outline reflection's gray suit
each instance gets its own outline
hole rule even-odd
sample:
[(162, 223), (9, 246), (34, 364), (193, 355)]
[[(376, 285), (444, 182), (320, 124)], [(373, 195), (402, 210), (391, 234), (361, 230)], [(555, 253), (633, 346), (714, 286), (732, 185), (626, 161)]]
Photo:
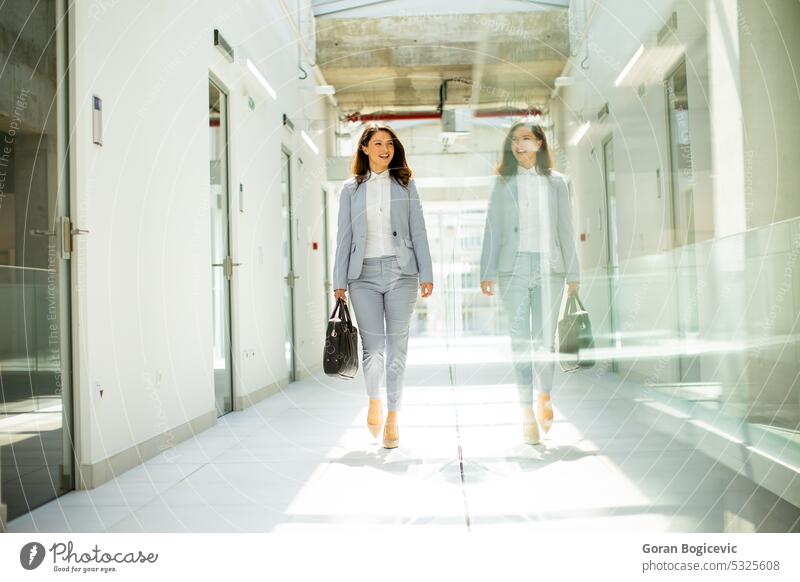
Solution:
[(377, 398), (385, 372), (388, 410), (393, 411), (400, 410), (403, 376), (405, 368), (410, 321), (415, 304), (419, 282), (433, 282), (432, 264), (424, 218), (419, 196), (413, 178), (406, 187), (390, 179), (390, 218), (395, 256), (364, 258), (367, 239), (367, 181), (358, 184), (353, 177), (345, 183), (340, 194), (336, 255), (334, 266), (334, 289), (344, 289), (348, 285), (357, 324), (362, 340), (362, 360), (367, 393), (372, 398)]
[[(481, 281), (497, 281), (499, 294), (508, 318), (516, 376), (521, 404), (527, 407), (533, 403), (533, 376), (537, 377), (539, 391), (547, 393), (551, 391), (555, 365), (554, 338), (565, 282), (579, 282), (579, 268), (574, 230), (572, 220), (568, 178), (554, 170), (545, 182), (546, 195), (543, 200), (548, 234), (545, 238), (546, 249), (535, 253), (519, 252), (519, 207), (516, 175), (498, 177), (491, 192), (484, 234), (481, 259)], [(531, 352), (534, 347), (542, 348), (545, 353), (538, 353), (531, 363)]]
[[(481, 281), (496, 280), (498, 273), (511, 273), (519, 245), (519, 209), (516, 174), (508, 177), (500, 176), (496, 179), (490, 198), (482, 249), (481, 262)], [(552, 171), (547, 183), (548, 196), (546, 201), (549, 212), (549, 235), (545, 272), (564, 275), (567, 282), (579, 282), (579, 268), (572, 220), (568, 179), (565, 175)]]

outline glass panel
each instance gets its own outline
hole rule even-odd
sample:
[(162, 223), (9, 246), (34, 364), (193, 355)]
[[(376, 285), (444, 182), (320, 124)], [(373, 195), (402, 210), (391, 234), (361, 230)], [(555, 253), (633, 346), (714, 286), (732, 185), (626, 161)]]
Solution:
[(324, 263), (324, 285), (325, 299), (324, 304), (326, 308), (324, 316), (323, 325), (327, 327), (327, 320), (333, 308), (332, 267), (330, 252), (331, 245), (329, 244), (330, 236), (330, 231), (328, 205), (329, 198), (327, 189), (322, 189), (322, 221), (323, 227), (322, 248)]
[(228, 179), (227, 122), (227, 96), (215, 83), (209, 82), (210, 169), (212, 266), (211, 274), (213, 320), (215, 397), (217, 410), (220, 416), (232, 410), (232, 375), (230, 343), (230, 286), (224, 265), (229, 253)]
[[(669, 120), (670, 156), (672, 183), (672, 198), (674, 241), (676, 246), (691, 245), (695, 242), (694, 201), (694, 175), (692, 151), (692, 140), (689, 121), (690, 114), (686, 65), (683, 60), (667, 80), (666, 89)], [(676, 312), (676, 341), (683, 344), (696, 340), (698, 333), (697, 286), (695, 250), (692, 246), (687, 246), (674, 255)], [(683, 352), (675, 361), (677, 365), (677, 385), (667, 378), (665, 387), (673, 388), (697, 383), (700, 379), (699, 360)]]
[[(498, 500), (508, 489), (492, 490), (493, 480), (514, 459), (513, 477), (522, 481), (544, 465), (556, 472), (564, 468), (560, 461), (602, 458), (618, 468), (622, 484), (641, 499), (641, 508), (618, 513), (650, 520), (654, 504), (665, 502), (670, 527), (690, 514), (691, 529), (726, 528), (741, 518), (755, 529), (797, 527), (795, 508), (788, 521), (769, 508), (781, 491), (771, 491), (763, 512), (738, 509), (751, 502), (724, 482), (697, 484), (687, 473), (673, 477), (705, 455), (703, 473), (715, 461), (761, 450), (796, 467), (800, 452), (798, 313), (798, 225), (762, 224), (798, 216), (798, 176), (796, 128), (800, 114), (792, 84), (776, 79), (765, 88), (765, 71), (784, 71), (792, 63), (769, 16), (740, 2), (746, 22), (711, 0), (671, 5), (670, 18), (618, 6), (594, 11), (591, 2), (520, 3), (506, 12), (497, 2), (416, 4), (411, 10), (397, 2), (340, 11), (321, 20), (316, 45), (321, 60), (336, 61), (337, 99), (345, 119), (335, 133), (338, 152), (350, 157), (367, 122), (385, 115), (405, 148), (423, 204), (436, 284), (432, 298), (418, 298), (411, 322), (404, 413), (420, 439), (452, 436), (458, 443), (460, 472), (474, 521), (494, 524), (527, 505), (537, 511), (532, 489), (520, 485), (521, 496), (493, 515), (486, 499)], [(546, 345), (552, 337), (535, 329), (561, 297), (555, 284), (548, 296), (532, 260), (517, 262), (522, 215), (540, 230), (551, 229), (569, 213), (574, 240), (559, 232), (558, 245), (575, 245), (581, 262), (581, 298), (591, 318), (596, 347), (585, 352), (597, 365), (568, 374), (562, 371)], [(485, 238), (492, 191), (501, 181), (498, 165), (508, 155), (513, 168), (520, 164), (508, 144), (509, 131), (518, 122), (541, 127), (551, 147), (556, 170), (568, 176), (574, 194), (570, 208), (554, 217), (538, 207), (535, 189), (522, 199), (507, 188), (499, 226)], [(364, 38), (359, 57), (350, 57), (330, 21), (336, 18), (379, 18), (402, 17), (410, 30), (399, 38)], [(521, 395), (534, 398), (552, 388), (556, 422), (539, 450), (522, 447)], [(487, 248), (502, 249), (491, 297), (480, 293), (481, 258)], [(797, 8), (782, 7), (787, 34), (800, 32)], [(746, 443), (733, 452), (727, 443), (714, 450), (706, 444), (722, 433)], [(559, 251), (530, 245), (528, 254), (542, 254), (558, 263)], [(397, 59), (390, 64), (364, 54), (382, 54), (389, 45)], [(774, 66), (761, 66), (751, 44), (755, 41)], [(595, 508), (601, 513), (629, 502), (628, 496)], [(516, 303), (502, 300), (516, 278)], [(478, 51), (465, 55), (463, 42), (475, 42)], [(574, 498), (563, 506), (566, 515), (574, 512)], [(443, 26), (457, 40), (442, 38)], [(687, 432), (698, 438), (686, 445)], [(685, 477), (689, 490), (676, 483)]]
[(608, 255), (608, 264), (612, 267), (618, 267), (619, 263), (618, 251), (617, 226), (616, 197), (616, 183), (615, 170), (613, 141), (609, 140), (603, 145), (606, 197), (607, 221)]
[(68, 412), (70, 408), (69, 379), (70, 371), (68, 289), (68, 262), (62, 259), (60, 223), (66, 207), (66, 193), (59, 170), (64, 154), (62, 126), (63, 96), (57, 93), (59, 66), (63, 59), (63, 29), (55, 34), (56, 12), (54, 0), (35, 3), (12, 3), (2, 7), (2, 39), (23, 38), (23, 45), (6, 44), (0, 76), (0, 262), (0, 374), (0, 500), (7, 505), (9, 518), (14, 518), (72, 488), (72, 451)]
[(681, 62), (666, 83), (670, 138), (670, 160), (671, 166), (674, 240), (676, 245), (690, 244), (695, 242), (693, 191), (694, 187), (691, 135), (689, 124), (689, 102), (685, 61)]
[[(619, 332), (615, 303), (617, 295), (619, 279), (618, 229), (617, 220), (616, 179), (614, 153), (614, 141), (610, 139), (603, 144), (604, 171), (606, 202), (607, 253), (607, 268), (609, 288), (609, 325), (611, 334), (610, 343), (617, 350), (622, 347), (621, 336)], [(611, 371), (617, 371), (617, 364), (615, 360), (611, 360)]]
[(286, 151), (282, 151), (281, 168), (281, 192), (283, 227), (282, 238), (281, 270), (285, 283), (283, 287), (283, 309), (285, 325), (285, 356), (288, 373), (288, 377), (290, 382), (295, 380), (293, 321), (294, 312), (293, 307), (293, 278), (292, 233), (291, 178), (291, 157)]

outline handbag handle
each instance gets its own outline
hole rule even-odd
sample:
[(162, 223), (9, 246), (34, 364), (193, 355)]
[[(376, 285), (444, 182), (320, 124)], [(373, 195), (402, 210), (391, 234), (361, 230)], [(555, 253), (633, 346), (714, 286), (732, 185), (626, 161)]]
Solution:
[(347, 325), (350, 329), (353, 327), (352, 321), (346, 301), (340, 299), (342, 305), (340, 311), (345, 315), (342, 319)]
[(577, 292), (569, 294), (565, 308), (565, 313), (576, 313), (580, 311), (575, 306), (579, 307), (582, 312), (588, 312), (580, 299)]
[(343, 299), (339, 298), (336, 303), (334, 307), (333, 311), (329, 320), (332, 321), (336, 318), (337, 312), (341, 312), (340, 313), (339, 319), (350, 327), (352, 326), (352, 322), (347, 305)]
[(339, 305), (342, 300), (341, 299), (337, 299), (332, 312), (329, 318), (329, 322), (335, 319), (337, 312), (339, 309)]

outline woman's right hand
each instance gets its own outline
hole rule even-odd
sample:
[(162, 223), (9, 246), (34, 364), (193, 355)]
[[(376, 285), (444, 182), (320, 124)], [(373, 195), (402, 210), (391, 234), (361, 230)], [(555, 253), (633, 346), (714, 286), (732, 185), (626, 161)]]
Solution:
[(494, 282), (490, 280), (482, 281), (480, 282), (481, 291), (485, 296), (490, 297), (494, 294), (492, 289)]
[(341, 299), (347, 302), (346, 292), (345, 289), (335, 289), (334, 292), (335, 298), (336, 300)]

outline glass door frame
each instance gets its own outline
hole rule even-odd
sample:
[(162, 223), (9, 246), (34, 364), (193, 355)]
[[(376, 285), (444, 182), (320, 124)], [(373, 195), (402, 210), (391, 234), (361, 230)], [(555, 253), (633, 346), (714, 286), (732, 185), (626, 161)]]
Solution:
[[(73, 77), (69, 65), (72, 61), (70, 49), (70, 30), (74, 30), (74, 11), (66, 0), (55, 0), (56, 20), (56, 54), (58, 85), (62, 88), (57, 91), (57, 159), (63, 171), (58, 180), (60, 192), (57, 197), (62, 219), (52, 227), (61, 234), (59, 241), (61, 261), (65, 261), (59, 283), (62, 319), (61, 325), (62, 367), (61, 371), (64, 444), (70, 451), (63, 456), (71, 463), (70, 467), (65, 466), (62, 475), (62, 488), (68, 491), (77, 487), (76, 468), (80, 466), (78, 439), (75, 420), (78, 416), (78, 403), (73, 394), (75, 371), (79, 369), (78, 350), (73, 348), (79, 340), (76, 329), (72, 327), (73, 314), (72, 306), (78, 304), (77, 290), (72, 286), (72, 281), (77, 281), (77, 264), (72, 259), (74, 244), (72, 232), (67, 233), (59, 230), (68, 227), (72, 229), (71, 217), (77, 215), (72, 211), (77, 207), (71, 182), (76, 163), (73, 150), (70, 146), (70, 130), (73, 120), (70, 115)], [(69, 237), (69, 249), (64, 248), (65, 237)]]
[[(617, 320), (616, 301), (619, 289), (619, 269), (617, 220), (616, 203), (616, 186), (615, 188), (613, 210), (609, 200), (608, 159), (608, 148), (611, 148), (612, 159), (614, 155), (614, 137), (612, 132), (601, 141), (601, 152), (602, 158), (604, 202), (606, 218), (607, 272), (608, 282), (609, 304), (610, 328), (614, 350), (621, 348), (621, 338)], [(617, 358), (611, 358), (611, 372), (618, 372), (618, 362)], [(616, 161), (614, 157), (614, 171), (616, 174)], [(616, 176), (614, 181), (616, 185)]]
[[(225, 132), (224, 136), (225, 142), (225, 150), (224, 161), (226, 169), (225, 176), (226, 198), (226, 217), (227, 228), (226, 239), (227, 250), (226, 257), (231, 257), (232, 239), (232, 231), (231, 206), (232, 202), (231, 193), (231, 160), (230, 149), (231, 145), (230, 124), (230, 91), (226, 84), (210, 69), (208, 75), (209, 84), (213, 84), (219, 92), (225, 96), (225, 110), (224, 114)], [(227, 299), (227, 341), (227, 356), (231, 366), (229, 371), (231, 407), (229, 411), (223, 410), (221, 416), (235, 410), (236, 380), (236, 369), (233, 346), (234, 342), (232, 284), (233, 267), (240, 265), (237, 263), (231, 263), (231, 279), (223, 275), (226, 287)], [(214, 388), (216, 403), (216, 380)]]
[[(689, 116), (689, 70), (687, 66), (687, 57), (683, 53), (667, 71), (663, 79), (665, 112), (666, 146), (669, 177), (668, 184), (669, 190), (669, 215), (671, 220), (672, 236), (673, 275), (676, 279), (675, 284), (676, 317), (675, 324), (679, 340), (684, 340), (692, 330), (687, 328), (682, 309), (686, 307), (693, 310), (691, 327), (697, 327), (698, 319), (696, 297), (696, 279), (693, 285), (685, 286), (691, 282), (682, 280), (683, 264), (687, 256), (689, 264), (694, 264), (695, 250), (695, 242), (694, 197), (696, 193), (694, 187), (694, 158), (692, 152), (692, 137)], [(677, 185), (673, 135), (675, 129), (673, 120), (671, 92), (674, 92), (671, 80), (682, 66), (686, 77), (687, 121), (689, 135), (689, 162), (691, 166), (692, 195), (690, 208), (684, 208)], [(700, 375), (696, 364), (699, 360), (697, 356), (691, 357), (681, 354), (675, 360), (676, 382), (681, 383), (699, 381)], [(681, 206), (682, 210), (688, 212), (685, 224), (681, 223), (681, 216), (676, 210), (676, 204)], [(689, 292), (690, 288), (694, 288), (694, 296)]]
[[(288, 261), (289, 271), (295, 280), (294, 271), (294, 229), (292, 223), (294, 217), (293, 206), (293, 178), (292, 161), (294, 157), (290, 149), (281, 144), (281, 172), (283, 171), (284, 155), (287, 165), (286, 187), (287, 205), (289, 215), (285, 225), (281, 225), (282, 230), (288, 224)], [(290, 342), (291, 350), (291, 365), (287, 361), (288, 382), (294, 382), (297, 378), (297, 362), (295, 346), (296, 332), (294, 281), (288, 282), (289, 276), (281, 273), (289, 292), (289, 314), (284, 314), (289, 320), (285, 322), (284, 333), (286, 332), (286, 323), (290, 324), (291, 334)]]
[(321, 189), (323, 214), (322, 218), (323, 222), (323, 238), (322, 247), (324, 266), (324, 274), (323, 283), (325, 298), (324, 305), (325, 309), (323, 325), (327, 325), (328, 317), (333, 308), (332, 275), (330, 272), (329, 241), (329, 226), (328, 222), (329, 218), (328, 206), (329, 200), (329, 192), (327, 187), (323, 186)]
[[(676, 248), (693, 244), (694, 240), (694, 190), (692, 191), (691, 224), (692, 231), (689, 230), (689, 224), (680, 224), (680, 217), (676, 209), (676, 204), (682, 204), (679, 198), (680, 194), (677, 190), (676, 181), (675, 161), (673, 151), (673, 135), (674, 125), (671, 113), (670, 84), (673, 77), (682, 66), (686, 75), (687, 111), (688, 116), (688, 70), (686, 66), (686, 58), (684, 54), (668, 69), (663, 81), (665, 104), (665, 112), (667, 147), (667, 158), (669, 175), (670, 209), (669, 213), (671, 221), (672, 233), (672, 247)], [(679, 227), (686, 238), (684, 240), (679, 234)], [(691, 156), (690, 163), (694, 163)], [(692, 181), (694, 172), (692, 167)], [(691, 241), (687, 240), (691, 235)]]

